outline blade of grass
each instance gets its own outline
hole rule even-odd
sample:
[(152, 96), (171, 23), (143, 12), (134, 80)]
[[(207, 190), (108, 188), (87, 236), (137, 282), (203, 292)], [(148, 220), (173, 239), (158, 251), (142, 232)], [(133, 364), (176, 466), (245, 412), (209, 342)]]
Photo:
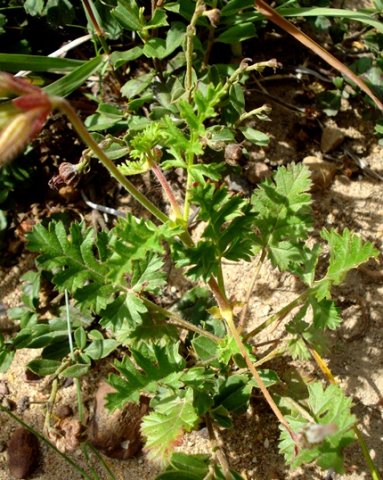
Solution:
[(29, 70), (35, 72), (71, 72), (76, 68), (84, 64), (84, 61), (64, 58), (56, 58), (38, 55), (14, 54), (0, 53), (0, 70), (11, 72), (17, 72), (22, 69), (25, 70)]
[(373, 18), (371, 14), (355, 11), (345, 9), (325, 8), (318, 8), (314, 7), (304, 8), (284, 8), (282, 7), (277, 9), (278, 13), (279, 13), (283, 16), (296, 17), (322, 16), (331, 17), (339, 17), (360, 22), (369, 25), (374, 28), (383, 33), (383, 23)]
[(65, 97), (71, 93), (88, 79), (90, 75), (102, 68), (105, 64), (107, 60), (102, 56), (98, 56), (88, 61), (65, 76), (47, 86), (43, 89), (47, 94), (56, 96)]
[(383, 104), (374, 94), (371, 89), (367, 86), (365, 82), (340, 61), (313, 40), (271, 7), (263, 0), (255, 0), (254, 6), (259, 12), (269, 20), (281, 28), (314, 53), (320, 57), (330, 65), (344, 75), (353, 82), (365, 93), (366, 93), (378, 108), (383, 112)]

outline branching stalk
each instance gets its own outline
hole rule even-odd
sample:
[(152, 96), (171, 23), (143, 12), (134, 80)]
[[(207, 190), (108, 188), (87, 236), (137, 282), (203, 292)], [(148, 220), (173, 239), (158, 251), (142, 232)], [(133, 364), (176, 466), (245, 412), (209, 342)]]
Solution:
[(305, 301), (309, 294), (309, 289), (300, 295), (287, 305), (267, 319), (260, 325), (252, 330), (243, 337), (246, 342), (251, 337), (255, 336), (263, 330), (276, 321), (281, 321), (295, 308), (300, 305)]
[(55, 96), (51, 96), (49, 97), (53, 107), (58, 109), (66, 115), (72, 124), (78, 134), (85, 144), (91, 149), (101, 162), (108, 170), (113, 177), (145, 208), (159, 220), (164, 223), (169, 220), (168, 216), (162, 212), (144, 195), (123, 175), (100, 147), (87, 130), (71, 105), (63, 98)]
[(251, 373), (255, 379), (262, 393), (270, 407), (279, 421), (286, 429), (295, 443), (297, 444), (297, 437), (290, 427), (288, 423), (269, 392), (259, 374), (248, 355), (244, 345), (234, 323), (233, 314), (231, 306), (227, 300), (225, 295), (220, 292), (217, 284), (214, 279), (210, 279), (209, 285), (217, 301), (222, 316), (226, 323), (230, 333), (234, 339)]
[(185, 320), (178, 315), (158, 305), (144, 297), (140, 297), (143, 302), (150, 310), (155, 311), (163, 315), (171, 320), (174, 324), (179, 326), (190, 331), (193, 331), (208, 338), (217, 343), (222, 339), (209, 332)]

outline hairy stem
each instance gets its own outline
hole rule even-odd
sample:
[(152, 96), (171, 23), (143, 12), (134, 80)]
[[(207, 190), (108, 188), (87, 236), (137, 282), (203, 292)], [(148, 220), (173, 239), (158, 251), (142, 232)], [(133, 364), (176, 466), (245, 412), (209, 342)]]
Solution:
[[(65, 295), (66, 317), (67, 325), (68, 339), (70, 350), (70, 357), (73, 365), (76, 361), (73, 344), (72, 333), (69, 304), (69, 297), (67, 289), (65, 289)], [(84, 420), (84, 411), (83, 407), (81, 387), (81, 383), (79, 378), (74, 378), (74, 382), (76, 387), (77, 402), (78, 408), (78, 414), (80, 423), (82, 424)]]
[(178, 219), (182, 219), (183, 217), (180, 207), (176, 199), (172, 189), (163, 173), (158, 164), (154, 162), (152, 166), (152, 170), (162, 187), (166, 195), (173, 210), (174, 216)]
[(49, 97), (53, 107), (58, 109), (64, 113), (70, 121), (78, 134), (85, 144), (91, 149), (101, 162), (108, 170), (111, 175), (144, 207), (158, 219), (163, 223), (166, 223), (169, 219), (167, 215), (162, 212), (144, 195), (123, 175), (100, 147), (87, 130), (71, 105), (63, 98), (55, 96), (51, 96)]
[(303, 303), (306, 299), (309, 293), (309, 289), (296, 298), (291, 302), (280, 310), (267, 319), (260, 325), (255, 328), (245, 335), (244, 336), (244, 340), (246, 341), (250, 338), (256, 335), (276, 321), (280, 321), (284, 319), (292, 310)]
[(221, 466), (226, 480), (232, 480), (232, 476), (228, 462), (224, 453), (221, 447), (215, 431), (213, 423), (211, 417), (207, 414), (205, 417), (206, 425), (208, 432), (212, 451)]
[(234, 322), (233, 314), (231, 306), (227, 300), (225, 295), (220, 291), (218, 285), (214, 279), (209, 279), (209, 285), (217, 301), (222, 316), (226, 323), (230, 333), (239, 348), (241, 354), (245, 361), (247, 366), (257, 383), (259, 388), (270, 407), (279, 421), (286, 429), (295, 443), (297, 443), (297, 437), (290, 427), (288, 423), (269, 392), (258, 372), (248, 355), (245, 346), (242, 341)]
[(244, 302), (244, 306), (241, 312), (238, 325), (239, 331), (242, 331), (245, 325), (245, 322), (247, 315), (249, 307), (249, 302), (257, 279), (262, 265), (264, 260), (266, 256), (266, 251), (263, 249), (261, 255), (258, 261), (252, 278), (248, 288)]
[(144, 297), (140, 297), (143, 302), (150, 310), (155, 311), (163, 315), (171, 320), (174, 324), (190, 331), (194, 331), (194, 332), (204, 336), (212, 340), (216, 343), (220, 341), (221, 339), (213, 334), (185, 320), (178, 315), (158, 305)]

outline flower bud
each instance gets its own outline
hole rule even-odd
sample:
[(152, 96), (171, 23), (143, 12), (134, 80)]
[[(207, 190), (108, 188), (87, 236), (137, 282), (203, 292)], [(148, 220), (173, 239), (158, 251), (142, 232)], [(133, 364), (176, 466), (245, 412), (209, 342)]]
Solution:
[[(52, 108), (48, 97), (42, 92), (38, 91), (33, 93), (29, 93), (4, 104), (0, 106), (0, 128), (3, 128), (0, 132), (0, 166), (4, 165), (13, 159), (16, 155), (20, 153), (30, 140), (34, 138), (36, 134), (41, 131)], [(4, 74), (0, 74), (0, 80), (4, 78)]]

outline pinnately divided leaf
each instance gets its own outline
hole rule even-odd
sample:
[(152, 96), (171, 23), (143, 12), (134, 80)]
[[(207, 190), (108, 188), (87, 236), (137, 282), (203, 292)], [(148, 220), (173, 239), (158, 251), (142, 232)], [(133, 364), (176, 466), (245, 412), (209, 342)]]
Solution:
[(200, 240), (195, 247), (185, 248), (177, 252), (177, 258), (178, 266), (189, 266), (188, 275), (193, 278), (201, 276), (205, 280), (209, 279), (211, 275), (216, 275), (220, 258), (236, 261), (242, 259), (247, 261), (251, 258), (256, 236), (253, 232), (254, 215), (251, 211), (251, 206), (248, 201), (236, 195), (232, 195), (226, 188), (217, 188), (212, 183), (198, 186), (192, 190), (192, 196), (194, 203), (200, 207), (199, 220), (208, 222)]
[(82, 300), (88, 302), (88, 306), (97, 310), (104, 307), (111, 298), (113, 287), (105, 284), (105, 277), (108, 272), (108, 268), (100, 259), (105, 252), (105, 244), (103, 234), (95, 242), (92, 229), (85, 230), (81, 224), (72, 223), (68, 233), (62, 222), (51, 222), (48, 228), (38, 224), (28, 236), (28, 245), (30, 250), (41, 253), (37, 260), (38, 266), (54, 272), (53, 282), (60, 291), (66, 289), (74, 296), (79, 292)]
[(172, 452), (175, 443), (182, 437), (183, 433), (191, 431), (196, 425), (199, 419), (198, 415), (193, 405), (193, 390), (188, 388), (183, 396), (173, 395), (162, 400), (156, 405), (154, 411), (143, 418), (143, 422), (140, 430), (145, 438), (145, 449), (147, 450), (149, 458), (163, 463), (167, 462)]
[(278, 169), (272, 180), (268, 179), (261, 184), (252, 197), (253, 210), (257, 215), (255, 223), (258, 228), (258, 235), (257, 242), (261, 248), (267, 251), (272, 262), (282, 270), (286, 270), (291, 262), (301, 264), (301, 255), (304, 242), (312, 224), (310, 212), (311, 197), (308, 192), (311, 186), (310, 174), (308, 169), (302, 165), (291, 164), (287, 167), (282, 167)]
[[(288, 432), (282, 427), (279, 447), (287, 462), (293, 469), (304, 463), (309, 463), (316, 461), (321, 468), (326, 469), (333, 468), (339, 473), (344, 472), (342, 450), (353, 441), (355, 436), (352, 428), (356, 421), (355, 416), (351, 414), (351, 399), (345, 396), (341, 388), (335, 385), (331, 385), (324, 389), (320, 382), (316, 382), (308, 386), (309, 395), (304, 407), (286, 399), (281, 400), (283, 407), (287, 407), (291, 413), (285, 417), (293, 431), (297, 433), (301, 440), (301, 444), (298, 453), (295, 452), (295, 444)], [(323, 434), (318, 435), (319, 431)]]
[(150, 359), (138, 351), (132, 349), (132, 354), (135, 364), (127, 355), (122, 362), (116, 362), (115, 366), (122, 376), (118, 376), (113, 374), (107, 379), (116, 390), (116, 393), (108, 394), (108, 407), (112, 409), (122, 407), (129, 402), (138, 402), (141, 393), (145, 392), (152, 393), (156, 391), (158, 382), (164, 385), (171, 384), (175, 378), (172, 374), (182, 371), (185, 366), (185, 361), (178, 352), (178, 342), (167, 347), (153, 346), (155, 359)]
[(322, 230), (321, 235), (328, 243), (330, 251), (330, 257), (328, 270), (324, 278), (317, 283), (316, 288), (316, 295), (319, 300), (326, 298), (330, 298), (330, 289), (332, 285), (339, 285), (344, 279), (350, 270), (357, 267), (372, 257), (376, 257), (379, 253), (372, 243), (366, 242), (346, 228), (341, 234), (333, 230), (330, 231)]

